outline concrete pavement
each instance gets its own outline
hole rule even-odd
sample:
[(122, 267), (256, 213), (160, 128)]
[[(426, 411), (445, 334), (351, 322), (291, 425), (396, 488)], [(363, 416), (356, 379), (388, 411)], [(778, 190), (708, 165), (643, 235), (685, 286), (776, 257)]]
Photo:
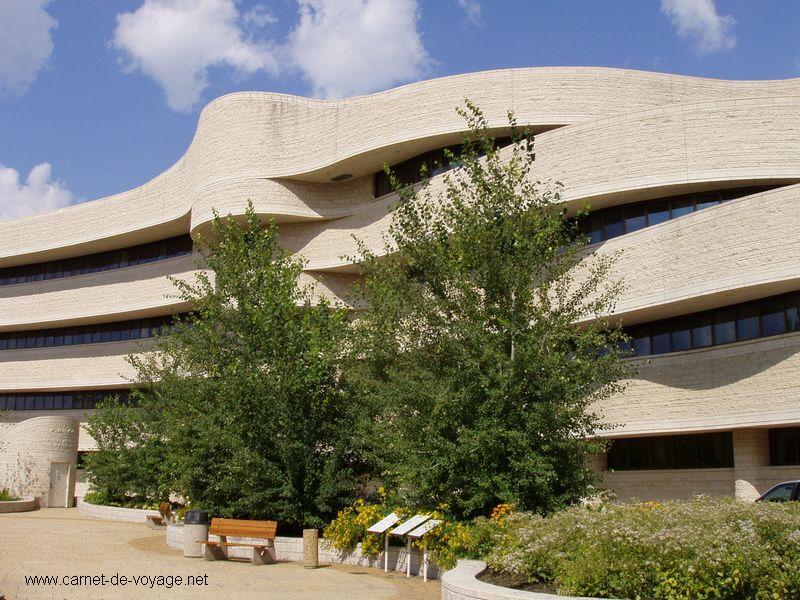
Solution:
[[(9, 600), (32, 599), (78, 599), (195, 600), (224, 598), (273, 600), (439, 600), (441, 594), (439, 581), (422, 582), (421, 578), (407, 579), (401, 574), (384, 574), (381, 570), (337, 565), (310, 570), (296, 563), (255, 566), (245, 562), (231, 561), (206, 562), (201, 559), (183, 558), (182, 553), (166, 547), (164, 530), (150, 530), (146, 525), (95, 520), (80, 514), (74, 509), (44, 509), (35, 512), (0, 515), (0, 590)], [(37, 576), (41, 579), (36, 584), (31, 578)]]

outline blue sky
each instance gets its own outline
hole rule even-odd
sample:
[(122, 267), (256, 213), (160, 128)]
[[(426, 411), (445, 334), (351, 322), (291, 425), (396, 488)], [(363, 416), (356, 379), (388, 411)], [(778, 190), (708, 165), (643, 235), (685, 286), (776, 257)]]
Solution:
[(176, 162), (190, 143), (201, 108), (214, 97), (239, 90), (261, 90), (327, 98), (364, 94), (423, 79), (486, 69), (529, 66), (590, 65), (638, 69), (730, 79), (776, 79), (800, 76), (800, 2), (787, 0), (113, 0), (0, 0), (0, 221), (114, 194), (144, 183)]

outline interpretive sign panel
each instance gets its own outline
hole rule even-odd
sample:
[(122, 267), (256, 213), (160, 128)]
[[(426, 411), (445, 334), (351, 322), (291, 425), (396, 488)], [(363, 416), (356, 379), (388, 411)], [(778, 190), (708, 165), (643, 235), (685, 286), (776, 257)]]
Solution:
[(379, 534), (383, 533), (399, 521), (399, 516), (394, 513), (392, 513), (370, 527), (366, 530), (371, 533)]
[(418, 527), (430, 518), (430, 516), (418, 514), (391, 531), (391, 535), (400, 536), (404, 536)]
[(420, 538), (427, 533), (436, 527), (443, 522), (440, 520), (432, 519), (425, 522), (419, 527), (408, 533), (408, 537), (416, 539)]

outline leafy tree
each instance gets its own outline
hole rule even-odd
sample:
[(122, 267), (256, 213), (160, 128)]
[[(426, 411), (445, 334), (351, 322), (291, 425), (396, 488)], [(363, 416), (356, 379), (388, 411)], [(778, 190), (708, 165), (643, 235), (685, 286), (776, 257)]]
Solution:
[(209, 240), (203, 240), (204, 270), (192, 281), (173, 280), (181, 300), (189, 304), (193, 311), (177, 319), (168, 334), (157, 338), (153, 352), (128, 358), (137, 370), (138, 389), (133, 395), (148, 434), (164, 447), (157, 478), (170, 480), (170, 489), (218, 515), (277, 519), (290, 527), (319, 526), (352, 498), (362, 466), (350, 451), (351, 421), (358, 406), (349, 402), (339, 375), (340, 351), (348, 325), (347, 312), (323, 300), (312, 300), (312, 290), (297, 283), (304, 263), (288, 255), (277, 243), (277, 226), (271, 221), (263, 227), (250, 204), (243, 223), (216, 215)]
[(136, 409), (115, 395), (102, 400), (95, 412), (88, 417), (87, 429), (97, 445), (97, 451), (89, 453), (85, 458), (87, 469), (91, 475), (92, 492), (89, 499), (93, 502), (104, 504), (138, 506), (155, 503), (168, 499), (171, 490), (169, 478), (163, 467), (164, 455), (160, 422), (151, 410)]
[(600, 419), (590, 410), (592, 403), (619, 391), (627, 368), (616, 345), (624, 336), (603, 318), (613, 306), (622, 284), (608, 279), (613, 259), (596, 256), (584, 262), (586, 238), (579, 234), (575, 220), (567, 216), (557, 188), (534, 182), (531, 169), (534, 161), (532, 138), (517, 131), (511, 114), (509, 118), (517, 142), (502, 151), (495, 147), (481, 112), (467, 100), (466, 117), (471, 134), (460, 156), (446, 156), (457, 168), (445, 174), (443, 184), (403, 187), (393, 179), (399, 197), (381, 256), (361, 244), (359, 260), (363, 266), (364, 292), (370, 308), (360, 317), (350, 378), (375, 413), (373, 437), (381, 440), (385, 474), (418, 505), (431, 507), (445, 502), (458, 517), (485, 515), (498, 503), (509, 502), (527, 510), (552, 511), (586, 494), (596, 479), (588, 458), (603, 447), (595, 438)]

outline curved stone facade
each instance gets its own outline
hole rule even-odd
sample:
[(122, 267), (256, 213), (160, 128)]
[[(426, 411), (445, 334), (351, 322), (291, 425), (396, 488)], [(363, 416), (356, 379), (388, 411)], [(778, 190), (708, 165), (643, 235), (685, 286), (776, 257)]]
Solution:
[[(75, 483), (79, 430), (77, 420), (66, 416), (49, 416), (29, 419), (21, 422), (0, 432), (0, 489), (7, 489), (15, 495), (35, 497), (40, 506), (72, 506)], [(56, 487), (58, 465), (64, 466), (60, 473), (67, 476), (61, 487)]]
[[(519, 123), (537, 132), (535, 178), (544, 182), (560, 181), (569, 210), (610, 208), (693, 193), (759, 186), (773, 187), (590, 246), (590, 254), (619, 254), (614, 273), (627, 283), (613, 316), (627, 326), (656, 322), (800, 290), (800, 250), (795, 240), (800, 220), (800, 80), (734, 82), (614, 69), (565, 67), (489, 71), (422, 82), (363, 97), (324, 101), (260, 92), (235, 93), (213, 101), (202, 111), (194, 139), (183, 156), (161, 175), (135, 189), (92, 202), (0, 224), (0, 333), (105, 323), (161, 316), (187, 309), (174, 298), (168, 276), (192, 278), (195, 267), (192, 255), (69, 277), (2, 286), (2, 269), (97, 253), (207, 230), (213, 211), (240, 215), (250, 198), (260, 216), (277, 220), (282, 245), (308, 261), (302, 280), (315, 286), (316, 293), (347, 302), (355, 270), (346, 257), (355, 254), (354, 235), (380, 253), (394, 194), (375, 198), (374, 174), (383, 167), (458, 142), (465, 125), (455, 110), (466, 96), (480, 106), (497, 136), (507, 135), (506, 111), (513, 110)], [(773, 429), (800, 430), (797, 378), (800, 331), (783, 335), (649, 357), (625, 392), (595, 408), (613, 427), (603, 433), (611, 439), (727, 432), (735, 460), (712, 468), (657, 469), (609, 473), (605, 481), (625, 498), (650, 488), (663, 498), (698, 491), (752, 497), (777, 477), (800, 476), (800, 465), (784, 464), (792, 452), (776, 451)], [(0, 350), (0, 394), (123, 389), (133, 373), (124, 356), (147, 350), (147, 342), (119, 341), (71, 346)], [(49, 413), (34, 405), (35, 410), (17, 410), (14, 420)], [(91, 449), (91, 440), (81, 433), (80, 449)], [(430, 182), (434, 191), (443, 184), (440, 175)]]

